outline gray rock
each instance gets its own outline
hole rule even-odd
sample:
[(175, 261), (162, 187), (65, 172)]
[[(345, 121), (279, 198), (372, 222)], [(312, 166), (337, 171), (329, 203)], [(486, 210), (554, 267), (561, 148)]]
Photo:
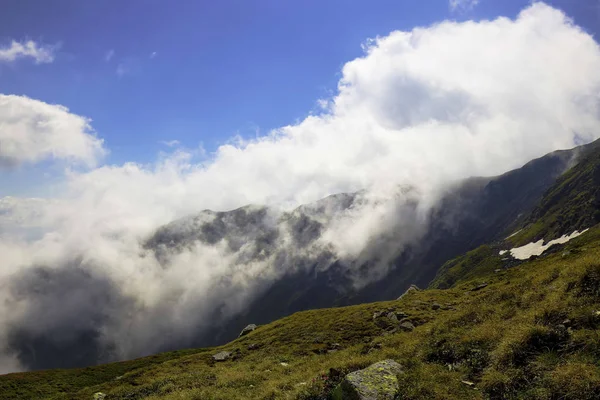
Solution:
[(231, 352), (226, 351), (222, 351), (212, 356), (213, 360), (219, 362), (225, 361), (231, 358), (232, 354)]
[(401, 311), (397, 311), (396, 313), (396, 317), (400, 320), (401, 319), (406, 318), (408, 317), (408, 313), (407, 315), (406, 313)]
[(260, 346), (260, 345), (256, 343), (253, 343), (247, 346), (248, 351), (249, 350), (257, 350)]
[(440, 309), (441, 307), (441, 305), (437, 303), (435, 303), (432, 305), (432, 309), (435, 310)]
[(382, 317), (386, 314), (386, 311), (377, 311), (373, 313), (373, 320), (376, 320)]
[(397, 315), (393, 312), (389, 312), (387, 315), (387, 317), (392, 323), (396, 323), (399, 322)]
[(401, 330), (409, 332), (414, 330), (415, 328), (415, 326), (409, 321), (405, 321), (400, 324), (399, 327)]
[(241, 337), (253, 331), (257, 328), (257, 325), (253, 324), (249, 324), (242, 330), (238, 337)]
[(406, 296), (412, 292), (420, 291), (420, 289), (414, 284), (410, 286), (402, 295), (397, 298), (397, 300), (399, 300)]
[(361, 370), (353, 372), (347, 375), (339, 386), (334, 390), (333, 397), (334, 400), (393, 400), (399, 392), (399, 384), (396, 376), (403, 373), (401, 365), (392, 360), (384, 360)]
[[(373, 320), (377, 326), (383, 329), (389, 329), (396, 325), (398, 321), (394, 313), (393, 313), (386, 310), (374, 312), (373, 316)], [(394, 319), (389, 319), (392, 314)]]
[(103, 400), (105, 399), (107, 395), (101, 392), (98, 392), (93, 395), (93, 400)]

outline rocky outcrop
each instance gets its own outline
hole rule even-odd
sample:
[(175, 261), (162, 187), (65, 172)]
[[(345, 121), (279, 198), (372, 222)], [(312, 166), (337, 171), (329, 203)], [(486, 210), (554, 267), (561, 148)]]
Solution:
[(397, 300), (399, 300), (406, 296), (412, 292), (420, 291), (420, 290), (416, 285), (412, 284), (402, 295), (397, 298)]
[(253, 331), (257, 328), (257, 325), (253, 324), (249, 324), (242, 330), (238, 337), (240, 337), (244, 336)]
[(391, 400), (395, 398), (399, 390), (399, 384), (396, 376), (403, 373), (401, 365), (392, 360), (384, 360), (361, 370), (353, 372), (347, 375), (342, 382), (336, 389), (333, 394), (333, 400)]
[(379, 327), (383, 329), (388, 333), (394, 333), (400, 330), (401, 331), (409, 332), (415, 329), (415, 323), (405, 312), (392, 309), (375, 311), (373, 314), (373, 322)]

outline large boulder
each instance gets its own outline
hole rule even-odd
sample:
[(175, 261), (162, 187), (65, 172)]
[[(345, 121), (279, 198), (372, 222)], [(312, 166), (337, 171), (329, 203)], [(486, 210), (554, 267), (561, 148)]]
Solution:
[(385, 360), (374, 364), (362, 370), (356, 371), (347, 375), (342, 382), (336, 389), (333, 394), (333, 400), (393, 400), (399, 391), (399, 384), (396, 376), (403, 373), (401, 365), (392, 360)]
[(232, 356), (232, 352), (224, 351), (222, 351), (212, 356), (213, 360), (219, 362), (225, 361), (231, 358)]
[(242, 330), (238, 337), (241, 337), (253, 331), (257, 328), (257, 325), (253, 324), (249, 324)]

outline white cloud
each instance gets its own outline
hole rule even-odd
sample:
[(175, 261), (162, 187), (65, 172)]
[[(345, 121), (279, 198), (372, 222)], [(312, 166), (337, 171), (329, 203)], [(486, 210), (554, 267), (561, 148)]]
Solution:
[(48, 159), (62, 159), (83, 164), (89, 166), (94, 166), (105, 151), (102, 146), (102, 140), (95, 137), (88, 119), (73, 114), (65, 107), (49, 104), (22, 96), (0, 94), (0, 167), (13, 167), (25, 163), (35, 163)]
[(469, 10), (475, 7), (479, 2), (479, 0), (449, 0), (449, 5), (451, 10), (454, 11), (458, 9), (461, 10)]
[(175, 147), (180, 145), (180, 142), (177, 140), (170, 140), (168, 141), (160, 141), (160, 144), (162, 144), (168, 147)]
[(108, 62), (114, 57), (115, 53), (114, 49), (111, 49), (107, 51), (104, 58), (106, 62)]
[(150, 56), (151, 59), (155, 58), (155, 57), (159, 54), (155, 51), (151, 53)]
[[(253, 292), (255, 281), (280, 273), (270, 261), (240, 266), (222, 242), (213, 247), (198, 246), (173, 256), (166, 268), (151, 257), (139, 243), (160, 225), (206, 208), (224, 210), (251, 203), (290, 206), (312, 201), (333, 193), (369, 188), (376, 199), (332, 224), (323, 239), (340, 253), (356, 255), (374, 235), (407, 227), (398, 248), (415, 233), (420, 216), (408, 216), (403, 200), (416, 201), (426, 211), (435, 201), (438, 191), (449, 182), (474, 175), (496, 175), (553, 150), (575, 146), (578, 137), (588, 141), (600, 136), (600, 48), (593, 38), (574, 25), (563, 13), (542, 3), (534, 3), (513, 20), (505, 18), (478, 22), (446, 22), (406, 32), (397, 31), (369, 42), (364, 56), (345, 64), (336, 96), (323, 102), (324, 114), (310, 116), (297, 124), (277, 129), (266, 136), (246, 141), (239, 138), (221, 147), (204, 163), (195, 162), (192, 155), (180, 150), (160, 158), (155, 165), (128, 164), (103, 166), (84, 173), (72, 173), (67, 177), (69, 190), (61, 199), (51, 203), (29, 201), (26, 205), (42, 211), (19, 211), (19, 219), (5, 217), (6, 224), (32, 217), (44, 234), (39, 240), (25, 241), (13, 235), (0, 236), (0, 254), (4, 255), (0, 279), (35, 265), (49, 265), (56, 269), (75, 256), (82, 256), (84, 268), (111, 279), (121, 292), (134, 299), (137, 308), (129, 319), (112, 321), (104, 334), (124, 356), (138, 355), (141, 348), (169, 335), (193, 335), (215, 301), (224, 301), (231, 310), (241, 306)], [(27, 299), (11, 300), (10, 293), (0, 292), (0, 343), (7, 327), (19, 321), (11, 306), (27, 307)], [(69, 114), (61, 107), (44, 105), (72, 122), (66, 125), (82, 143), (90, 143), (88, 121)], [(240, 291), (224, 294), (215, 283), (223, 276), (238, 283)], [(398, 201), (397, 184), (411, 185), (415, 190)], [(37, 119), (29, 118), (24, 130), (41, 129)], [(3, 113), (0, 121), (11, 123), (17, 113)], [(169, 311), (156, 318), (163, 304), (169, 304)], [(387, 218), (391, 210), (397, 212), (398, 220)], [(13, 198), (5, 208), (18, 209)], [(70, 154), (93, 154), (74, 149)], [(154, 320), (165, 324), (156, 328)]]
[(55, 52), (58, 46), (56, 45), (53, 46), (41, 45), (31, 40), (23, 42), (13, 41), (8, 45), (0, 48), (0, 62), (12, 62), (17, 60), (17, 59), (29, 57), (33, 59), (36, 64), (45, 63), (52, 63), (55, 58)]

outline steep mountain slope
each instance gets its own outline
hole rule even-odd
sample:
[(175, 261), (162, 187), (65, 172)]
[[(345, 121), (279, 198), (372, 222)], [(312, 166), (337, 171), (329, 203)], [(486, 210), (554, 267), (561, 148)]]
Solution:
[(579, 149), (579, 160), (577, 168), (572, 168), (559, 178), (556, 183), (545, 193), (543, 198), (530, 215), (526, 221), (521, 232), (511, 238), (511, 242), (516, 245), (540, 239), (548, 240), (576, 230), (581, 230), (600, 222), (600, 142), (597, 141)]
[[(206, 211), (196, 216), (177, 221), (162, 228), (148, 241), (147, 246), (154, 249), (159, 259), (168, 252), (198, 243), (214, 244), (223, 239), (242, 262), (255, 261), (261, 262), (272, 256), (278, 272), (275, 280), (262, 282), (256, 291), (257, 295), (242, 311), (230, 316), (214, 316), (215, 325), (185, 345), (196, 346), (216, 345), (233, 339), (244, 326), (250, 323), (263, 324), (297, 311), (323, 307), (340, 306), (395, 298), (414, 283), (422, 287), (428, 284), (445, 261), (487, 242), (499, 239), (522, 221), (540, 199), (542, 195), (569, 166), (574, 164), (585, 147), (571, 150), (558, 151), (532, 161), (520, 168), (497, 177), (487, 178), (472, 178), (448, 188), (438, 205), (428, 217), (428, 225), (423, 232), (413, 231), (416, 241), (404, 243), (403, 232), (391, 232), (385, 242), (368, 245), (359, 256), (341, 259), (332, 248), (320, 245), (320, 238), (334, 222), (366, 203), (365, 193), (339, 194), (282, 214), (264, 207), (246, 207), (229, 212), (214, 213)], [(385, 274), (365, 285), (356, 286), (356, 270), (366, 275), (380, 267), (384, 263)], [(400, 219), (400, 215), (390, 215), (389, 220)], [(411, 213), (410, 209), (402, 208), (403, 213)]]
[[(92, 399), (94, 394), (103, 393), (106, 399), (327, 399), (345, 374), (384, 359), (394, 359), (404, 367), (399, 379), (398, 399), (597, 399), (600, 395), (600, 340), (596, 332), (600, 327), (600, 228), (594, 228), (565, 246), (568, 255), (553, 253), (503, 271), (460, 281), (452, 289), (415, 291), (395, 301), (301, 312), (266, 325), (222, 347), (164, 354), (132, 361), (82, 369), (41, 371), (0, 376), (0, 397), (8, 399)], [(394, 311), (397, 315), (404, 314), (417, 327), (412, 331), (390, 330), (394, 323), (380, 324), (379, 311)], [(228, 361), (215, 362), (212, 356), (222, 351), (232, 352)]]
[[(503, 252), (512, 248), (541, 240), (547, 242), (558, 237), (586, 229), (600, 223), (600, 141), (578, 148), (577, 163), (558, 178), (545, 192), (530, 214), (510, 226), (515, 232), (509, 236), (507, 231), (502, 236), (491, 237), (489, 243), (445, 263), (439, 270), (429, 287), (436, 288), (447, 288), (464, 279), (488, 274), (500, 268), (508, 268), (522, 262)], [(546, 252), (558, 251), (565, 246), (553, 245)]]

